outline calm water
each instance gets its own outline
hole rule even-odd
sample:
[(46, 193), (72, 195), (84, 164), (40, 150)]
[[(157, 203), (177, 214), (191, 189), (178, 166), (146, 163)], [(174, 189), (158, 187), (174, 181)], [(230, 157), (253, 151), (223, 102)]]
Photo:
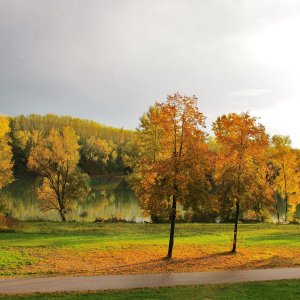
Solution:
[[(67, 220), (82, 220), (80, 215), (83, 211), (87, 212), (87, 217), (84, 218), (84, 221), (93, 221), (97, 218), (107, 219), (112, 217), (116, 217), (121, 219), (132, 220), (139, 222), (144, 220), (143, 213), (139, 207), (135, 196), (126, 183), (123, 178), (93, 178), (90, 183), (91, 187), (91, 192), (86, 200), (83, 204), (79, 204), (73, 211), (66, 215)], [(25, 177), (25, 178), (17, 180), (7, 187), (4, 191), (4, 193), (10, 196), (7, 205), (9, 210), (13, 216), (21, 220), (36, 220), (40, 219), (47, 220), (51, 220), (55, 221), (60, 219), (58, 212), (53, 210), (46, 212), (42, 212), (40, 209), (39, 202), (35, 195), (35, 188), (37, 185), (37, 180), (32, 177)]]
[[(73, 211), (66, 215), (67, 220), (73, 220), (82, 221), (83, 219), (79, 216), (83, 212), (87, 212), (87, 214), (83, 221), (95, 221), (96, 218), (108, 219), (114, 217), (119, 219), (132, 220), (138, 222), (145, 220), (143, 213), (139, 206), (136, 198), (134, 194), (126, 183), (122, 178), (107, 178), (94, 178), (90, 180), (91, 191), (85, 202), (74, 207)], [(37, 184), (37, 179), (33, 177), (25, 177), (16, 181), (3, 190), (4, 194), (9, 195), (7, 205), (8, 209), (13, 216), (21, 220), (46, 220), (61, 221), (58, 212), (53, 210), (45, 212), (40, 211), (39, 200), (35, 197), (35, 192)], [(284, 218), (285, 205), (283, 201), (279, 201), (279, 207), (281, 218)], [(273, 221), (276, 221), (276, 215), (273, 211), (272, 216)], [(300, 206), (298, 206), (297, 214), (300, 218)]]

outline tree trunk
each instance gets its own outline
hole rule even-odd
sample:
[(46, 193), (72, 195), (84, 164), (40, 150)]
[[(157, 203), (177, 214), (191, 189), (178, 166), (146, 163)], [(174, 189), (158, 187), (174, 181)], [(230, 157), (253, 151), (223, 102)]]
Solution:
[(288, 219), (288, 196), (286, 196), (285, 199), (286, 205), (285, 220), (287, 223)]
[(60, 214), (62, 222), (65, 222), (66, 221), (65, 214), (62, 209), (60, 212)]
[(172, 254), (174, 242), (175, 223), (176, 219), (176, 198), (177, 197), (173, 196), (172, 208), (170, 221), (171, 221), (170, 233), (169, 246), (168, 251), (167, 258), (172, 258)]
[(234, 238), (232, 250), (232, 253), (236, 253), (237, 236), (238, 226), (239, 212), (240, 208), (239, 201), (240, 200), (236, 201), (236, 208), (235, 221), (234, 234)]
[(277, 221), (278, 225), (280, 222), (280, 217), (279, 212), (278, 203), (276, 203), (276, 207)]

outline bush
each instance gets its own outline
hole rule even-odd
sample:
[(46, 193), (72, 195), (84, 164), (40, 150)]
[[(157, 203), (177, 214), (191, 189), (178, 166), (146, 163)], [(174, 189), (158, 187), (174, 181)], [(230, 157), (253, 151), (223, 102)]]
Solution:
[(95, 218), (95, 221), (93, 222), (106, 223), (136, 223), (135, 219), (134, 218), (129, 220), (114, 216), (110, 216), (112, 217), (106, 219), (99, 217)]
[(20, 223), (18, 219), (2, 214), (0, 214), (0, 228), (5, 229), (19, 228), (20, 227)]

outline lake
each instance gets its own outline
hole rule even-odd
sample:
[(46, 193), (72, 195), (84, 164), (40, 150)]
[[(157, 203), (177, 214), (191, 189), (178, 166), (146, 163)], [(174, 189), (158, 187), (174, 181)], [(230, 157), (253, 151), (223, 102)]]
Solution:
[[(149, 221), (149, 218), (144, 217), (143, 212), (139, 206), (136, 196), (122, 177), (99, 177), (90, 179), (91, 192), (84, 203), (80, 204), (71, 212), (66, 215), (67, 220), (86, 221), (90, 222), (96, 219), (109, 219), (114, 218), (130, 221), (141, 222), (146, 220)], [(57, 211), (53, 210), (46, 212), (42, 212), (40, 208), (39, 201), (36, 196), (35, 191), (38, 184), (37, 178), (30, 176), (24, 176), (24, 178), (16, 180), (2, 191), (8, 196), (7, 206), (13, 217), (23, 220), (40, 220), (61, 221), (60, 217)], [(283, 218), (285, 210), (285, 203), (281, 200), (279, 204), (280, 217)], [(80, 217), (81, 212), (85, 212), (88, 214), (84, 219)], [(276, 222), (276, 215), (273, 211), (272, 216), (273, 221)], [(300, 207), (298, 205), (297, 216), (300, 217)]]
[[(85, 202), (79, 205), (71, 212), (66, 215), (67, 220), (71, 220), (82, 221), (80, 215), (83, 211), (87, 213), (84, 221), (95, 221), (95, 219), (108, 219), (114, 217), (130, 221), (142, 222), (145, 219), (133, 192), (123, 178), (115, 177), (102, 177), (100, 178), (92, 178), (90, 181), (91, 191)], [(53, 210), (46, 212), (41, 212), (39, 202), (36, 196), (35, 192), (38, 182), (36, 178), (31, 176), (25, 176), (24, 178), (15, 180), (14, 182), (4, 189), (3, 193), (9, 196), (7, 202), (7, 206), (13, 217), (23, 220), (42, 220), (61, 221), (57, 211)]]

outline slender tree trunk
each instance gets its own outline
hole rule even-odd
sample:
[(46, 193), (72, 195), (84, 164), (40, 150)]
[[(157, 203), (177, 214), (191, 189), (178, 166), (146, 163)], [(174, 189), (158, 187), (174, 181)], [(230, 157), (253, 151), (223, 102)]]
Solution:
[(288, 213), (288, 197), (287, 182), (287, 178), (286, 176), (285, 165), (283, 161), (283, 166), (284, 182), (284, 189), (285, 199), (286, 205), (285, 218), (285, 222), (287, 222), (288, 216), (287, 217)]
[(285, 202), (286, 205), (285, 218), (286, 223), (288, 219), (288, 195), (286, 195), (285, 200), (286, 204)]
[(172, 209), (170, 219), (171, 223), (170, 232), (169, 246), (168, 251), (167, 258), (172, 258), (172, 254), (174, 242), (175, 225), (176, 217), (176, 196), (173, 196)]
[(280, 222), (280, 218), (278, 204), (276, 201), (276, 207), (277, 221), (278, 225)]
[(237, 236), (238, 226), (239, 213), (240, 207), (239, 200), (237, 200), (236, 203), (236, 208), (235, 221), (234, 234), (234, 238), (232, 250), (232, 253), (236, 253)]

